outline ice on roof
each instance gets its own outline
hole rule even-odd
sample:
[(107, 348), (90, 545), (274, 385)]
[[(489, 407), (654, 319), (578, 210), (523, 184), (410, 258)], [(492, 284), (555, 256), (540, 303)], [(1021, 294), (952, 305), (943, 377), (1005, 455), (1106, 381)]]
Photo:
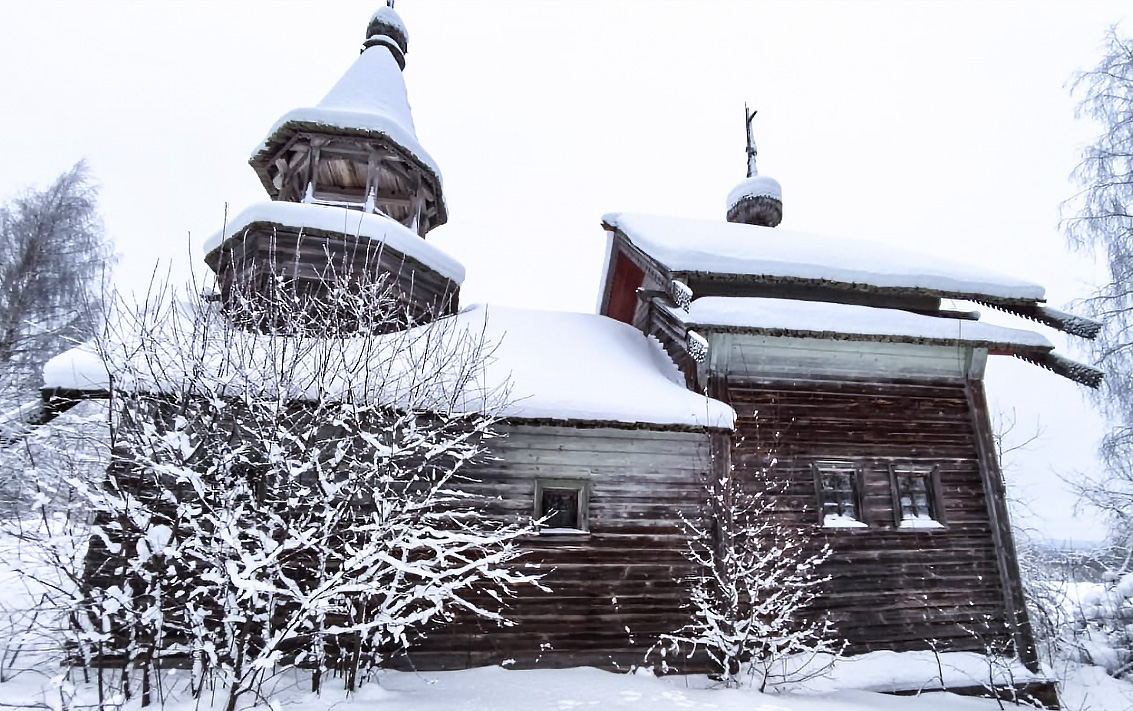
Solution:
[(1046, 293), (1040, 285), (980, 268), (874, 242), (822, 236), (774, 228), (707, 220), (619, 213), (603, 216), (604, 223), (623, 232), (633, 244), (672, 271), (801, 279), (894, 288), (921, 289), (949, 294), (992, 297), (1001, 299), (1042, 301)]
[(686, 323), (694, 326), (749, 329), (839, 335), (851, 335), (937, 341), (952, 343), (1011, 345), (1048, 350), (1053, 349), (1053, 344), (1042, 335), (1031, 331), (1009, 328), (976, 321), (922, 315), (899, 310), (846, 304), (752, 297), (702, 297), (692, 301), (688, 314), (674, 310)]
[[(179, 351), (186, 339), (175, 337), (177, 329), (215, 328), (219, 312), (203, 320), (186, 305), (156, 326), (156, 333), (146, 338), (119, 323), (116, 336), (105, 344), (109, 369), (89, 346), (76, 348), (52, 359), (43, 370), (47, 388), (107, 390), (110, 370), (120, 388), (159, 392), (183, 389), (193, 382), (186, 369), (199, 362), (218, 373), (223, 372), (235, 388), (243, 377), (249, 385), (261, 388), (272, 382), (275, 353), (300, 360), (288, 369), (301, 375), (293, 380), (309, 389), (286, 393), (299, 400), (316, 392), (352, 393), (393, 406), (438, 409), (462, 411), (482, 411), (513, 418), (732, 428), (736, 414), (728, 405), (688, 390), (674, 378), (674, 364), (655, 340), (648, 339), (630, 326), (602, 316), (477, 305), (429, 325), (369, 339), (325, 340), (228, 330), (209, 345), (200, 361), (186, 362)], [(325, 363), (329, 347), (346, 352), (334, 361), (352, 364), (349, 369), (319, 374), (316, 363)], [(461, 371), (461, 359), (450, 354), (472, 354), (479, 351), (485, 356), (470, 372)], [(240, 363), (239, 375), (233, 378), (230, 353), (253, 354), (254, 362)]]
[(440, 179), (441, 173), (438, 165), (418, 142), (403, 75), (400, 67), (388, 48), (382, 45), (375, 45), (365, 49), (317, 106), (292, 110), (279, 119), (253, 153), (253, 158), (262, 152), (281, 128), (287, 123), (306, 123), (352, 131), (381, 133), (410, 153)]
[(253, 204), (227, 223), (224, 230), (213, 235), (204, 244), (204, 252), (208, 254), (217, 248), (226, 240), (242, 231), (252, 223), (263, 222), (318, 230), (368, 239), (382, 243), (418, 261), (458, 284), (464, 282), (465, 269), (459, 262), (400, 223), (384, 215), (370, 213), (334, 206), (276, 201)]

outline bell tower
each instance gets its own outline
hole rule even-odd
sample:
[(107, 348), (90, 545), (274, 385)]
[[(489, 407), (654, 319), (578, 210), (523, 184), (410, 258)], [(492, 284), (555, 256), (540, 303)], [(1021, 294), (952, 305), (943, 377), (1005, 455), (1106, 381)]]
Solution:
[[(408, 31), (390, 3), (370, 17), (360, 55), (316, 106), (294, 109), (278, 119), (249, 161), (272, 200), (246, 208), (205, 244), (205, 261), (217, 275), (221, 303), (233, 320), (263, 330), (344, 333), (361, 330), (394, 330), (456, 311), (463, 266), (423, 239), (431, 229), (448, 221), (440, 169), (418, 141), (402, 72), (408, 47)], [(345, 305), (365, 290), (382, 295), (383, 313), (367, 314), (349, 313)]]
[(428, 152), (418, 142), (402, 73), (408, 48), (408, 33), (401, 19), (391, 6), (383, 6), (370, 18), (360, 56), (316, 106), (292, 110), (279, 119), (249, 161), (273, 200), (331, 205), (387, 215), (424, 237), (429, 230), (447, 221), (440, 170)]

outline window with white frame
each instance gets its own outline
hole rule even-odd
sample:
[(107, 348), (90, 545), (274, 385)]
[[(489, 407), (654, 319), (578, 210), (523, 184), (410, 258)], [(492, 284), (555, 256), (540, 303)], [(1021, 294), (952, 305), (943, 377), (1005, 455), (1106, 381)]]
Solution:
[(852, 460), (832, 459), (822, 459), (812, 463), (820, 510), (820, 519), (823, 526), (833, 528), (862, 528), (867, 526), (862, 508), (861, 492), (862, 486), (862, 476), (860, 467)]
[(589, 482), (582, 480), (554, 479), (537, 479), (536, 483), (534, 516), (539, 522), (539, 533), (576, 533), (588, 531), (588, 514)]
[(899, 528), (912, 529), (921, 529), (942, 528), (944, 519), (941, 500), (938, 467), (918, 464), (894, 464), (890, 465), (891, 482), (895, 519)]

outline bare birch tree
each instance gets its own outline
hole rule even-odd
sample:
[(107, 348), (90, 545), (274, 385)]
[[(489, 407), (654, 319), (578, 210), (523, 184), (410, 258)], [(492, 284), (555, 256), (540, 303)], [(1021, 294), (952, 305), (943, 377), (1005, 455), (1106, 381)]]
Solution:
[(33, 397), (40, 384), (40, 368), (50, 357), (95, 334), (101, 312), (103, 276), (112, 255), (97, 212), (97, 190), (84, 163), (80, 162), (43, 190), (29, 190), (0, 207), (0, 371), (7, 387), (1, 395)]
[(1116, 542), (1127, 546), (1133, 542), (1133, 41), (1112, 26), (1107, 33), (1102, 58), (1094, 68), (1079, 74), (1072, 85), (1080, 101), (1077, 113), (1098, 123), (1102, 133), (1086, 148), (1073, 176), (1081, 191), (1062, 206), (1067, 215), (1062, 223), (1070, 245), (1102, 255), (1109, 279), (1085, 301), (1089, 314), (1104, 323), (1100, 336), (1091, 346), (1097, 365), (1105, 371), (1105, 379), (1097, 396), (1101, 408), (1113, 425), (1099, 449), (1106, 469), (1101, 478), (1080, 483), (1079, 490), (1085, 501), (1100, 508), (1107, 515)]

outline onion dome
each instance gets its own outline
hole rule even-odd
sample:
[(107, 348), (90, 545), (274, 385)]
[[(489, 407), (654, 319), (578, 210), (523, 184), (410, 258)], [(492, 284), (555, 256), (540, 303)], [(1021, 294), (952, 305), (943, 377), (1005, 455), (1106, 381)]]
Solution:
[(376, 11), (372, 17), (367, 28), (366, 39), (363, 46), (363, 50), (378, 45), (386, 46), (401, 68), (404, 69), (407, 51), (408, 33), (404, 24), (398, 14), (389, 6), (383, 6)]
[(782, 215), (782, 190), (779, 182), (768, 176), (759, 176), (756, 164), (757, 152), (752, 131), (752, 121), (757, 111), (749, 111), (745, 105), (745, 116), (747, 136), (747, 155), (748, 161), (747, 178), (741, 182), (729, 193), (727, 203), (727, 221), (769, 227), (774, 227), (781, 223)]

